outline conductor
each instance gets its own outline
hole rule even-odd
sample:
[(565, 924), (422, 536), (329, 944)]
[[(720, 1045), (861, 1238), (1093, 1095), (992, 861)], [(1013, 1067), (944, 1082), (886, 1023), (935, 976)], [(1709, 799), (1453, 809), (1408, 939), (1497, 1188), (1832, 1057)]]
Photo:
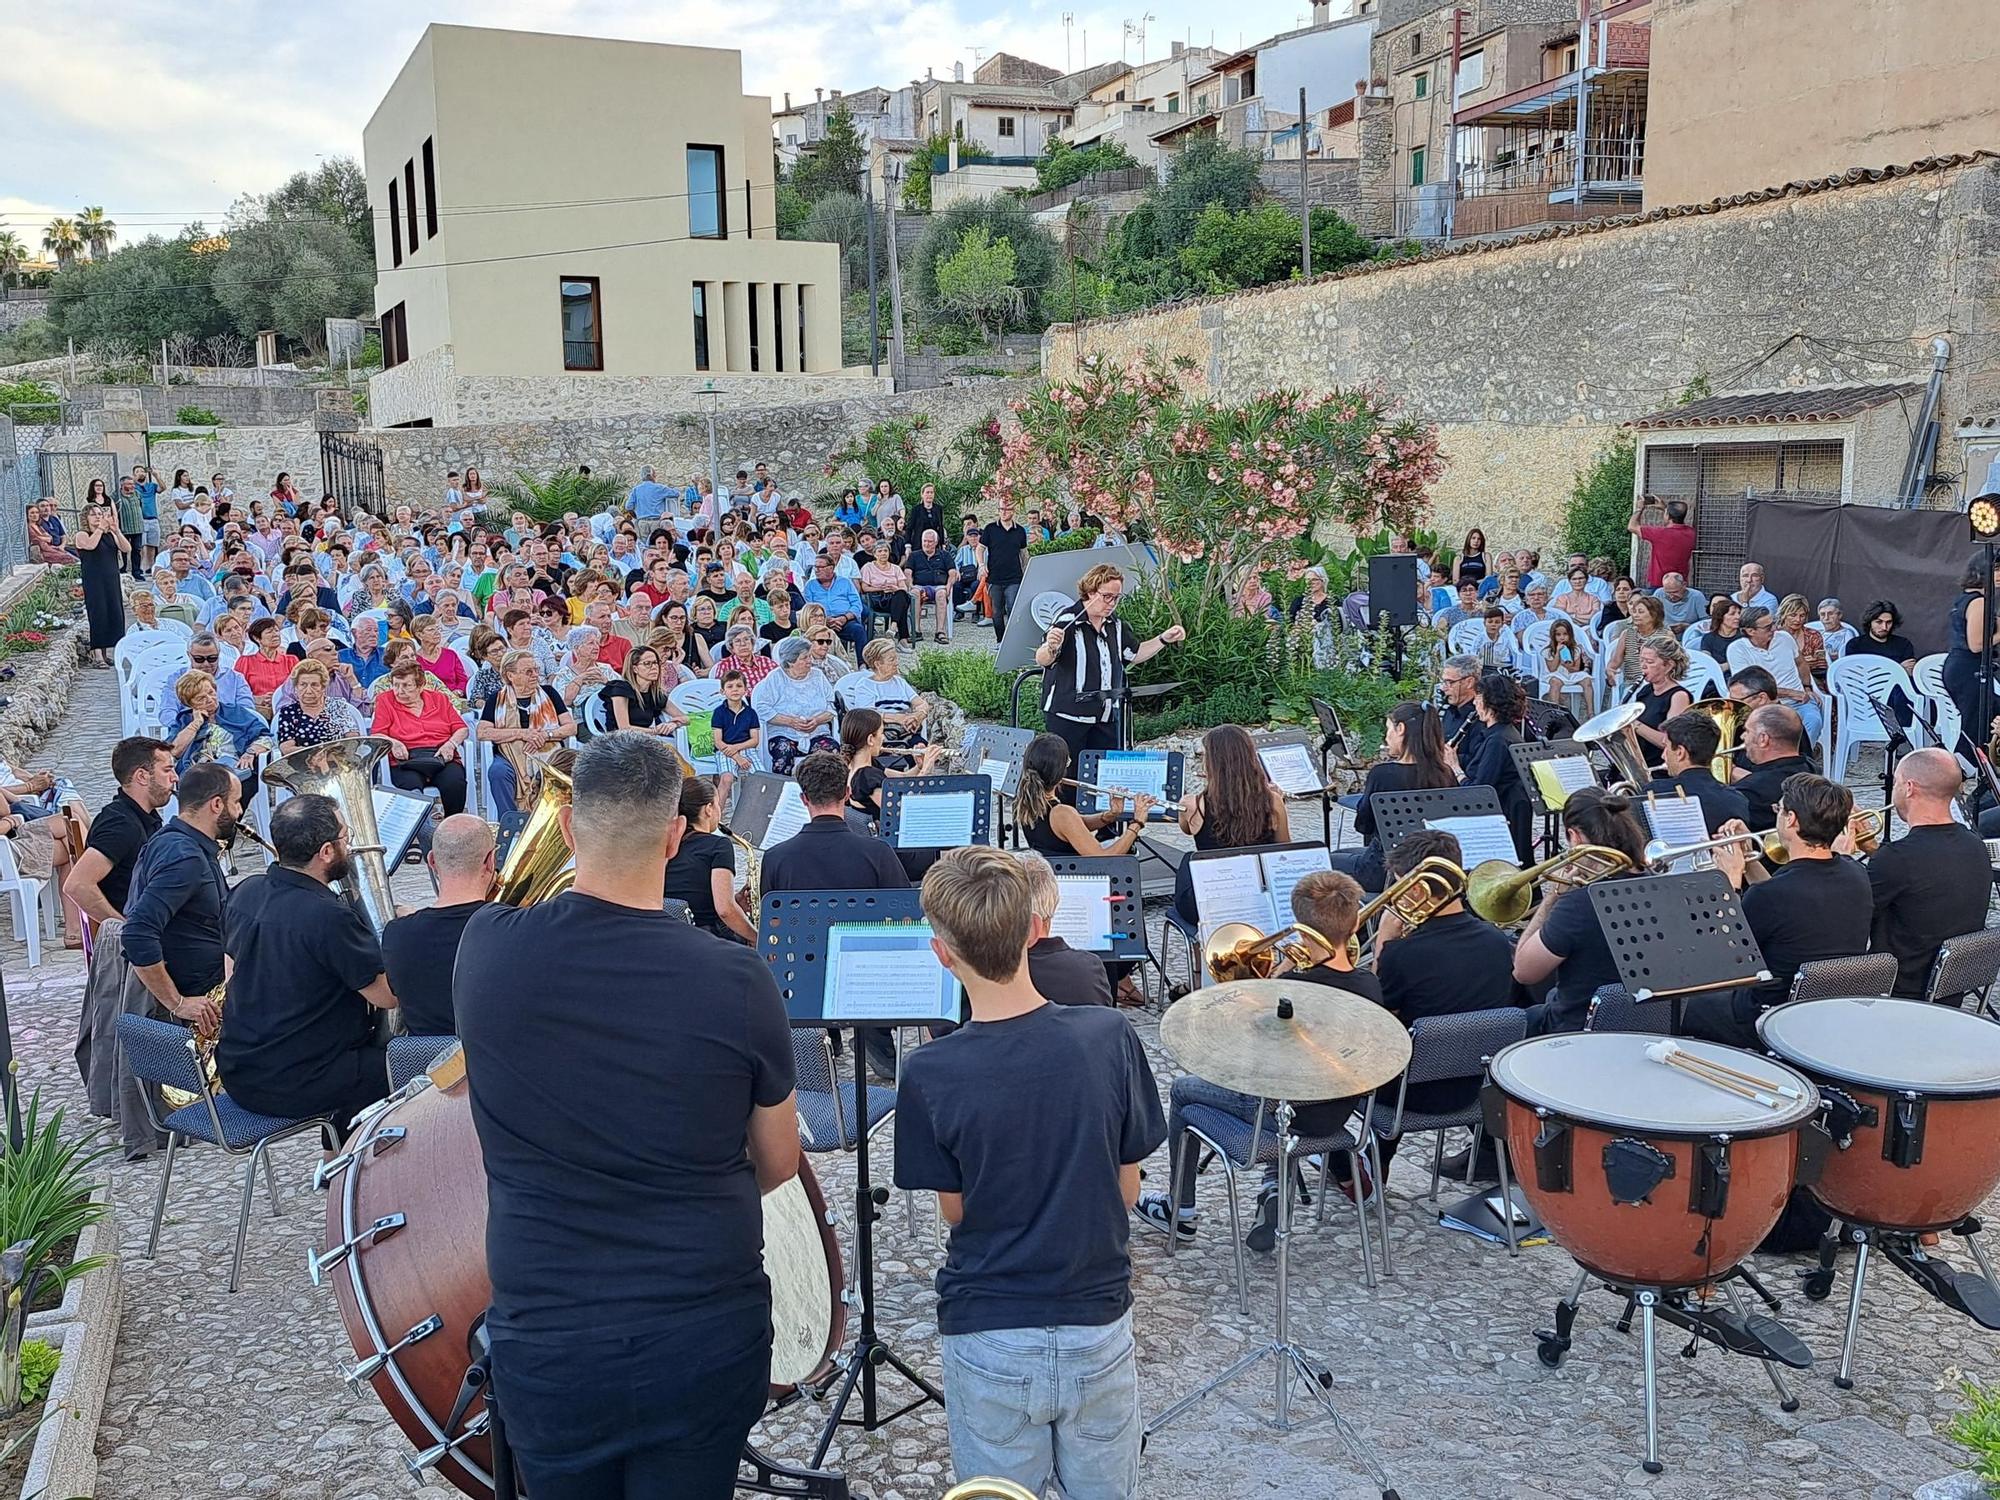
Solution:
[(1033, 657), (1045, 670), (1042, 708), (1049, 728), (1069, 745), (1073, 762), (1085, 749), (1114, 750), (1122, 748), (1122, 713), (1127, 669), (1151, 658), (1166, 646), (1185, 640), (1185, 630), (1176, 624), (1142, 643), (1115, 613), (1124, 589), (1124, 577), (1115, 566), (1100, 564), (1088, 569), (1078, 584), (1078, 600), (1056, 618)]
[(798, 1149), (790, 1033), (774, 979), (754, 951), (677, 921), (662, 911), (663, 872), (683, 833), (675, 752), (655, 737), (622, 730), (592, 740), (578, 756), (560, 829), (577, 857), (573, 889), (532, 907), (487, 906), (465, 925), (453, 995), (489, 1190), (487, 1245), (494, 1386), (527, 1490), (538, 1500), (669, 1495), (721, 1500), (731, 1494), (744, 1441), (765, 1407), (772, 1335), (770, 1286), (763, 1268), (761, 1195), (797, 1175)]

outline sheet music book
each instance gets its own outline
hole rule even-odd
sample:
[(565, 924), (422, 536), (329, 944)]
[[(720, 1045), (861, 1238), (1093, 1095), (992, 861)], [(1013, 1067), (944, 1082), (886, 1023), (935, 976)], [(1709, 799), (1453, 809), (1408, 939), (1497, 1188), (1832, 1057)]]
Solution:
[(896, 843), (898, 848), (957, 848), (971, 843), (975, 816), (975, 793), (968, 791), (915, 793), (900, 797)]
[(1050, 935), (1061, 939), (1073, 948), (1100, 953), (1109, 951), (1112, 946), (1111, 928), (1113, 903), (1110, 878), (1106, 877), (1074, 875), (1056, 877), (1060, 896), (1059, 906), (1051, 922)]
[(796, 782), (788, 779), (784, 784), (777, 803), (759, 846), (766, 851), (792, 837), (805, 827), (810, 818)]
[(1490, 860), (1499, 860), (1511, 865), (1518, 865), (1518, 855), (1510, 828), (1505, 817), (1489, 814), (1476, 816), (1427, 819), (1425, 825), (1429, 829), (1451, 833), (1460, 842), (1463, 867), (1469, 872), (1480, 863)]
[(902, 1024), (915, 1016), (942, 1021), (958, 1020), (957, 984), (929, 946), (934, 932), (929, 923), (837, 923), (828, 929), (823, 1015), (828, 1022)]
[(392, 876), (406, 856), (431, 805), (429, 800), (378, 787), (371, 790), (378, 832), (385, 851), (386, 865)]
[(1169, 767), (1167, 751), (1141, 750), (1137, 751), (1106, 751), (1099, 758), (1096, 773), (1096, 784), (1113, 791), (1124, 790), (1129, 796), (1148, 794), (1157, 803), (1164, 804)]
[(1189, 866), (1204, 933), (1227, 922), (1247, 922), (1265, 933), (1274, 929), (1274, 910), (1258, 855), (1252, 853), (1229, 857), (1192, 859)]
[(1317, 770), (1307, 746), (1294, 742), (1259, 746), (1257, 753), (1270, 780), (1289, 796), (1314, 796), (1323, 789)]
[(1597, 784), (1595, 775), (1588, 758), (1582, 756), (1562, 756), (1532, 763), (1532, 771), (1544, 806), (1551, 812), (1562, 810), (1572, 792)]
[(1276, 925), (1283, 926), (1293, 921), (1292, 890), (1308, 873), (1330, 870), (1330, 852), (1322, 845), (1304, 849), (1268, 851), (1261, 856), (1262, 871)]
[[(1644, 800), (1645, 815), (1654, 837), (1674, 847), (1705, 842), (1710, 836), (1700, 802), (1696, 799), (1683, 796), (1665, 796), (1651, 792)], [(1675, 860), (1667, 873), (1686, 873), (1694, 868), (1692, 854)]]

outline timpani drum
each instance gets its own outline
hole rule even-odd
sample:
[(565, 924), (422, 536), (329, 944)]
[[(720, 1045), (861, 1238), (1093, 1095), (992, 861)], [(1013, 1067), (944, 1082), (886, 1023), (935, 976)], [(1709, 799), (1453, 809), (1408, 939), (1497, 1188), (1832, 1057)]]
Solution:
[(1780, 1004), (1758, 1018), (1759, 1037), (1771, 1052), (1816, 1081), (1827, 1102), (1827, 1125), (1836, 1145), (1811, 1193), (1831, 1214), (1848, 1223), (1907, 1231), (1943, 1230), (1962, 1222), (2000, 1183), (2000, 1026), (1955, 1008), (1899, 998), (1833, 998)]
[[(462, 1051), (453, 1049), (411, 1088), (384, 1102), (356, 1126), (345, 1152), (321, 1169), (320, 1182), (330, 1188), (325, 1219), (326, 1250), (312, 1257), (314, 1280), (331, 1279), (343, 1324), (360, 1361), (349, 1373), (350, 1386), (372, 1388), (426, 1463), (460, 1491), (483, 1500), (492, 1495), (491, 1454), (483, 1432), (483, 1401), (476, 1399), (451, 1420), (470, 1365), (469, 1342), (492, 1297), (485, 1256), (487, 1202), (482, 1158), (470, 1106)], [(782, 1400), (829, 1377), (844, 1339), (843, 1275), (837, 1240), (817, 1182), (802, 1158), (798, 1178), (765, 1197), (765, 1268), (771, 1282), (773, 1310), (772, 1400)]]
[(1805, 1136), (1821, 1105), (1811, 1081), (1781, 1064), (1724, 1046), (1681, 1039), (1681, 1051), (1777, 1081), (1789, 1090), (1768, 1106), (1647, 1056), (1660, 1037), (1630, 1033), (1580, 1033), (1530, 1039), (1502, 1049), (1490, 1063), (1491, 1088), (1499, 1094), (1505, 1145), (1523, 1192), (1559, 1244), (1587, 1271), (1608, 1282), (1628, 1287), (1689, 1288), (1713, 1282), (1740, 1264), (1774, 1226), (1799, 1175)]

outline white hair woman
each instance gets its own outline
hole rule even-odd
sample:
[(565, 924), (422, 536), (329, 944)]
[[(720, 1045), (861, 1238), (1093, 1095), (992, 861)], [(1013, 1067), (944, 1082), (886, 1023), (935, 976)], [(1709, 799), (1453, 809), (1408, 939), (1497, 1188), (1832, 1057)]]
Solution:
[(750, 699), (764, 730), (764, 744), (775, 773), (788, 776), (796, 762), (811, 752), (839, 750), (833, 730), (835, 720), (832, 683), (814, 666), (810, 643), (795, 637), (778, 642), (774, 650), (777, 667), (758, 684)]

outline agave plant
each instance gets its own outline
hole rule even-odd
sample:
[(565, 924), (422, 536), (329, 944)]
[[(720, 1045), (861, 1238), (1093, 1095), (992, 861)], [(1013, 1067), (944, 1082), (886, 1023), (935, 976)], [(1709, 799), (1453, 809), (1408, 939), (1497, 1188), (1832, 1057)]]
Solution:
[(523, 512), (538, 522), (560, 521), (570, 511), (584, 516), (620, 507), (626, 491), (625, 483), (615, 475), (586, 475), (568, 469), (545, 479), (517, 469), (514, 478), (491, 486), (492, 503), (498, 510)]
[(75, 1135), (65, 1134), (66, 1112), (58, 1107), (44, 1122), (39, 1089), (29, 1101), (20, 1147), (0, 1151), (0, 1246), (27, 1243), (22, 1282), (51, 1277), (59, 1287), (102, 1262), (97, 1259), (61, 1264), (55, 1263), (55, 1252), (104, 1216), (104, 1205), (92, 1197), (97, 1175), (94, 1169), (116, 1149), (96, 1127)]

